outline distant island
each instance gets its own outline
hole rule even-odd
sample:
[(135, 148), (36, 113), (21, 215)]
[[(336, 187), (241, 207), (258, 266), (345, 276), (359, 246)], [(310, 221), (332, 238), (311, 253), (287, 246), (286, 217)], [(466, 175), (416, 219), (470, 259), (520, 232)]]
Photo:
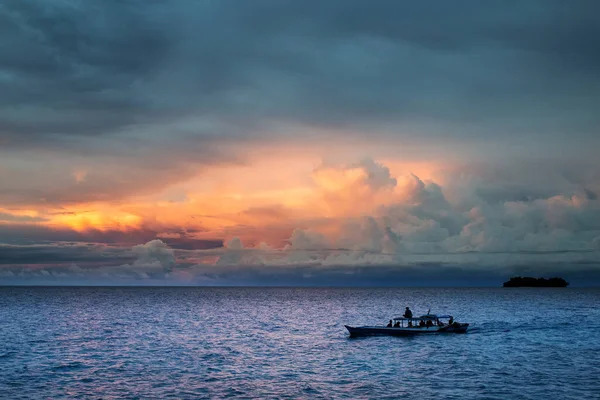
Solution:
[(548, 279), (544, 278), (522, 277), (513, 277), (508, 281), (503, 283), (503, 287), (566, 287), (570, 284), (562, 278), (555, 277)]

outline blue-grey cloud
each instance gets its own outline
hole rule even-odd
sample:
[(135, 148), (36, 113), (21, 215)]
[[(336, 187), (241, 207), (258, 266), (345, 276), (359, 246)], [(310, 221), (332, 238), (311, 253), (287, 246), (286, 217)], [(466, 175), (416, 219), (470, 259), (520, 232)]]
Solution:
[[(99, 230), (91, 228), (84, 231), (76, 231), (69, 228), (53, 228), (41, 225), (12, 223), (8, 225), (0, 225), (0, 243), (18, 246), (55, 243), (89, 243), (103, 245), (126, 245), (145, 243), (159, 237), (167, 244), (175, 249), (184, 249), (188, 250), (209, 249), (222, 247), (222, 239), (197, 239), (192, 236), (199, 231), (194, 229), (172, 228), (159, 231), (148, 228), (131, 229), (126, 231), (114, 230)], [(23, 253), (28, 252), (27, 248), (22, 248)]]
[[(311, 123), (320, 122), (341, 124), (369, 122), (437, 125), (457, 131), (472, 125), (491, 133), (546, 131), (594, 134), (599, 121), (592, 109), (598, 98), (600, 55), (595, 39), (600, 33), (595, 17), (599, 9), (597, 2), (584, 0), (568, 6), (559, 1), (503, 2), (430, 2), (426, 5), (400, 3), (395, 1), (358, 1), (304, 2), (261, 0), (246, 4), (234, 1), (208, 2), (181, 2), (111, 1), (95, 4), (79, 1), (57, 3), (6, 1), (0, 9), (2, 32), (0, 125), (3, 139), (16, 144), (27, 141), (23, 135), (42, 136), (45, 141), (59, 140), (60, 136), (114, 134), (133, 125), (167, 121), (195, 115), (207, 121), (240, 120), (257, 123), (268, 117)], [(200, 129), (194, 133), (201, 137), (207, 134)]]
[(19, 265), (23, 264), (34, 265), (47, 265), (52, 266), (64, 264), (78, 263), (93, 263), (100, 264), (125, 262), (130, 260), (135, 256), (131, 252), (120, 247), (109, 246), (98, 244), (84, 243), (56, 242), (54, 243), (43, 243), (24, 245), (4, 244), (0, 244), (0, 265)]
[[(259, 140), (301, 139), (284, 131), (286, 126), (327, 126), (393, 140), (420, 137), (436, 138), (442, 143), (468, 138), (475, 150), (500, 159), (547, 156), (575, 160), (594, 156), (590, 150), (599, 144), (597, 104), (600, 100), (600, 52), (596, 46), (598, 2), (583, 0), (567, 6), (561, 1), (506, 2), (502, 1), (436, 1), (421, 5), (390, 1), (336, 0), (327, 2), (258, 0), (247, 4), (236, 1), (106, 1), (95, 4), (83, 1), (58, 2), (9, 0), (0, 5), (0, 168), (12, 172), (0, 176), (0, 203), (51, 203), (116, 199), (148, 192), (197, 173), (206, 164), (244, 162), (244, 147)], [(83, 184), (75, 185), (67, 170), (84, 162), (94, 171)]]

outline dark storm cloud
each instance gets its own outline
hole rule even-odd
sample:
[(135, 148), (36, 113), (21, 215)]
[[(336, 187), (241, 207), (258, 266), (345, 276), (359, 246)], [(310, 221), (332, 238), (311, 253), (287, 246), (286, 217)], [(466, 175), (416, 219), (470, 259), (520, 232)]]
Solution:
[[(100, 133), (130, 123), (136, 115), (132, 111), (143, 106), (143, 99), (131, 97), (127, 88), (143, 77), (163, 59), (167, 56), (168, 44), (168, 30), (156, 29), (144, 21), (144, 15), (135, 4), (108, 2), (96, 6), (75, 2), (58, 3), (10, 1), (1, 7), (3, 52), (0, 57), (0, 64), (4, 75), (2, 104), (5, 108), (2, 130), (17, 134), (38, 133), (65, 133), (88, 134)], [(37, 112), (34, 119), (28, 113), (28, 108)]]
[(0, 222), (20, 223), (27, 222), (41, 222), (46, 221), (45, 219), (40, 217), (22, 216), (15, 215), (6, 213), (0, 212)]
[(76, 231), (69, 228), (52, 228), (41, 225), (23, 224), (15, 224), (0, 226), (0, 243), (8, 243), (20, 245), (24, 244), (46, 242), (83, 242), (106, 243), (138, 243), (147, 241), (152, 239), (156, 236), (157, 232), (147, 229), (132, 230), (127, 232), (116, 230), (107, 230), (103, 231), (99, 230), (91, 229), (81, 232)]
[[(21, 224), (16, 223), (4, 226), (0, 224), (0, 244), (4, 243), (19, 246), (38, 244), (45, 245), (55, 243), (59, 247), (61, 242), (87, 242), (95, 244), (120, 245), (130, 245), (147, 242), (161, 236), (162, 232), (147, 228), (134, 229), (126, 231), (112, 230), (100, 230), (90, 229), (80, 232), (66, 228), (51, 228), (39, 225)], [(216, 239), (196, 239), (188, 236), (198, 231), (192, 229), (186, 230), (170, 230), (170, 232), (177, 232), (177, 236), (160, 239), (174, 249), (197, 250), (222, 247), (222, 240)], [(68, 250), (70, 247), (61, 247)]]
[[(476, 124), (482, 131), (564, 129), (585, 133), (595, 130), (598, 120), (591, 111), (599, 96), (600, 52), (597, 45), (600, 29), (595, 17), (600, 9), (596, 1), (480, 2), (476, 1), (411, 3), (392, 1), (198, 1), (152, 1), (56, 2), (12, 0), (0, 6), (2, 49), (0, 56), (0, 134), (6, 143), (20, 144), (35, 140), (65, 140), (63, 135), (114, 134), (131, 125), (178, 119), (192, 114), (210, 121), (237, 119), (257, 123), (266, 116), (305, 123), (322, 122), (337, 124), (401, 121), (411, 124)], [(219, 134), (244, 135), (242, 130), (218, 129)], [(211, 135), (198, 129), (197, 136)]]
[(77, 243), (55, 243), (53, 244), (17, 245), (0, 244), (0, 264), (5, 265), (31, 264), (48, 265), (65, 263), (86, 262), (98, 262), (123, 263), (135, 257), (132, 253), (128, 254), (124, 249), (116, 247), (110, 247), (102, 245)]

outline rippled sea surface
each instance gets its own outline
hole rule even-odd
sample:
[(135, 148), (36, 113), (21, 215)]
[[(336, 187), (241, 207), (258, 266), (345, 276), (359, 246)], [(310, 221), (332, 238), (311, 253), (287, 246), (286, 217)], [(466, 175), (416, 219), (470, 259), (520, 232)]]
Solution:
[[(520, 399), (599, 399), (600, 393), (600, 289), (460, 289), (192, 288), (0, 288), (0, 397), (10, 399), (33, 398), (369, 398)], [(343, 325), (385, 324), (390, 317), (399, 315), (407, 304), (418, 314), (428, 311), (454, 314), (457, 320), (472, 323), (471, 333), (414, 337), (375, 337), (350, 339)]]

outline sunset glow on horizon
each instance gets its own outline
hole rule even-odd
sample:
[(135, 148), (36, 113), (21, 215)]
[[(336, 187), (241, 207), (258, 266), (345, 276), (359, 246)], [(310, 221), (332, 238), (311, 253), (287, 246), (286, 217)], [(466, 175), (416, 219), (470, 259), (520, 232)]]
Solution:
[[(289, 235), (299, 221), (323, 218), (357, 217), (371, 213), (379, 206), (400, 202), (406, 200), (406, 185), (410, 185), (412, 175), (432, 178), (433, 165), (422, 163), (389, 161), (389, 179), (399, 179), (387, 187), (374, 190), (366, 183), (371, 172), (359, 163), (345, 165), (326, 165), (315, 157), (299, 158), (286, 162), (285, 157), (274, 157), (252, 165), (216, 167), (209, 172), (203, 171), (185, 181), (164, 187), (156, 192), (114, 201), (48, 205), (44, 202), (30, 209), (6, 208), (0, 211), (21, 224), (42, 226), (51, 229), (69, 229), (82, 233), (93, 231), (115, 231), (126, 232), (147, 229), (155, 230), (158, 237), (178, 237), (173, 231), (198, 230), (198, 237), (209, 237), (226, 241), (228, 229), (237, 228), (235, 236), (243, 236), (249, 243), (271, 242), (277, 248), (290, 237), (261, 237), (255, 232), (256, 228), (280, 224), (288, 226)], [(89, 184), (81, 173), (75, 179), (75, 185)], [(388, 166), (366, 159), (373, 166), (381, 166), (384, 173)], [(244, 233), (243, 226), (248, 226), (249, 233)], [(91, 170), (89, 180), (94, 178)]]

